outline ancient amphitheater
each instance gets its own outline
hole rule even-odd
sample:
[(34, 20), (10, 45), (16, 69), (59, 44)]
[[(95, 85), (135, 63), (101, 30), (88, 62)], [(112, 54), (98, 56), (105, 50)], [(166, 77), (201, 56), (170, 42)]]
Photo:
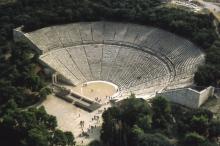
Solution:
[(86, 82), (99, 80), (106, 81), (113, 83), (119, 87), (121, 94), (125, 95), (131, 92), (138, 94), (144, 94), (151, 89), (155, 92), (161, 91), (165, 88), (174, 88), (178, 86), (184, 86), (192, 83), (192, 78), (198, 66), (204, 62), (204, 55), (197, 46), (185, 39), (163, 30), (157, 28), (140, 25), (123, 23), (105, 22), (80, 22), (82, 23), (77, 23), (43, 28), (30, 33), (19, 34), (19, 38), (25, 37), (27, 39), (31, 41), (29, 42), (43, 54), (40, 57), (41, 60), (64, 77), (74, 85), (78, 85)]
[[(157, 28), (134, 24), (107, 22), (82, 22), (70, 24), (43, 28), (26, 34), (18, 29), (14, 30), (14, 36), (15, 40), (24, 40), (40, 53), (40, 60), (45, 66), (58, 74), (64, 81), (73, 84), (67, 87), (62, 84), (57, 85), (67, 88), (71, 86), (71, 92), (62, 93), (50, 95), (42, 104), (49, 114), (56, 116), (59, 128), (65, 131), (70, 131), (74, 134), (77, 144), (87, 144), (92, 140), (100, 138), (100, 132), (102, 123), (102, 119), (94, 120), (94, 117), (101, 117), (102, 112), (111, 106), (110, 99), (121, 100), (125, 98), (132, 92), (138, 97), (146, 99), (152, 97), (157, 93), (164, 93), (166, 89), (173, 89), (186, 86), (193, 83), (193, 76), (198, 66), (204, 62), (204, 55), (199, 48), (187, 40), (171, 33)], [(93, 85), (100, 92), (92, 97), (93, 93), (91, 89), (87, 91), (83, 85), (88, 85), (96, 81), (103, 81), (108, 82), (108, 86), (100, 83), (99, 86)], [(113, 90), (107, 87), (112, 84), (115, 88)], [(84, 120), (85, 126), (81, 128), (80, 124)], [(74, 89), (81, 93), (80, 95), (75, 93)], [(112, 94), (107, 94), (111, 90)], [(84, 94), (86, 90), (89, 94)]]

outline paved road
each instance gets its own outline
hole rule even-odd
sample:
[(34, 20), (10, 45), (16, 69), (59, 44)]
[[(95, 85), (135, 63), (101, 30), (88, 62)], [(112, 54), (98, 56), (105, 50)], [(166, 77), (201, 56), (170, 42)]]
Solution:
[(213, 16), (214, 14), (216, 18), (220, 21), (220, 13), (219, 15), (220, 11), (220, 7), (216, 5), (215, 4), (215, 3), (210, 2), (206, 2), (202, 0), (195, 0), (204, 6), (205, 8), (209, 9), (209, 12), (210, 10), (213, 14)]
[(214, 11), (216, 12), (220, 12), (220, 7), (211, 2), (206, 2), (202, 0), (197, 0), (198, 2), (204, 5), (204, 7), (212, 11), (216, 10)]
[[(219, 15), (220, 11), (220, 7), (211, 2), (206, 2), (202, 0), (196, 0), (199, 2), (204, 5), (204, 7), (210, 10), (216, 17), (220, 22), (220, 13)], [(217, 24), (214, 20), (214, 24), (216, 28), (216, 32), (219, 38), (220, 38), (220, 35), (218, 31)]]

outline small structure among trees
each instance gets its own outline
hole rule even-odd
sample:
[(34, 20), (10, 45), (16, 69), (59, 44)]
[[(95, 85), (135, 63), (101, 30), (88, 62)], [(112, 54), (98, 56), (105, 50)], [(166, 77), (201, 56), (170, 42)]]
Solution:
[(201, 91), (198, 91), (194, 89), (190, 88), (184, 88), (176, 89), (165, 91), (161, 93), (157, 93), (157, 96), (162, 96), (166, 97), (166, 99), (172, 102), (180, 104), (186, 106), (190, 108), (197, 108), (201, 106), (208, 98), (213, 96), (214, 94), (214, 87), (210, 86), (211, 87), (206, 88)]

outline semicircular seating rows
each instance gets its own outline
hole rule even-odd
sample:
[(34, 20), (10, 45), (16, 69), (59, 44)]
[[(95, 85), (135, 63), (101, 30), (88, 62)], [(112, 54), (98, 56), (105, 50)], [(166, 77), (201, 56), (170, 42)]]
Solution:
[(140, 25), (123, 23), (107, 22), (82, 22), (70, 24), (43, 28), (26, 34), (24, 35), (39, 48), (43, 53), (40, 57), (40, 59), (61, 74), (67, 79), (76, 85), (83, 83), (87, 81), (100, 80), (109, 81), (114, 83), (120, 87), (121, 91), (127, 91), (139, 92), (151, 87), (165, 87), (172, 84), (178, 84), (180, 80), (192, 77), (198, 66), (204, 62), (204, 55), (199, 48), (189, 41), (176, 35), (157, 28)]

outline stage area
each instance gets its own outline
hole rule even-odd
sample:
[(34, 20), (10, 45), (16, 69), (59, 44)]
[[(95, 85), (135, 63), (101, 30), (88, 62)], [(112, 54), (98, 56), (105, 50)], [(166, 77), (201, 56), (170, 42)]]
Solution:
[(118, 93), (118, 86), (112, 83), (104, 81), (91, 81), (75, 86), (77, 87), (72, 87), (68, 86), (66, 87), (70, 89), (74, 92), (91, 99), (95, 101), (100, 101), (100, 103), (102, 103), (111, 98), (115, 97)]

